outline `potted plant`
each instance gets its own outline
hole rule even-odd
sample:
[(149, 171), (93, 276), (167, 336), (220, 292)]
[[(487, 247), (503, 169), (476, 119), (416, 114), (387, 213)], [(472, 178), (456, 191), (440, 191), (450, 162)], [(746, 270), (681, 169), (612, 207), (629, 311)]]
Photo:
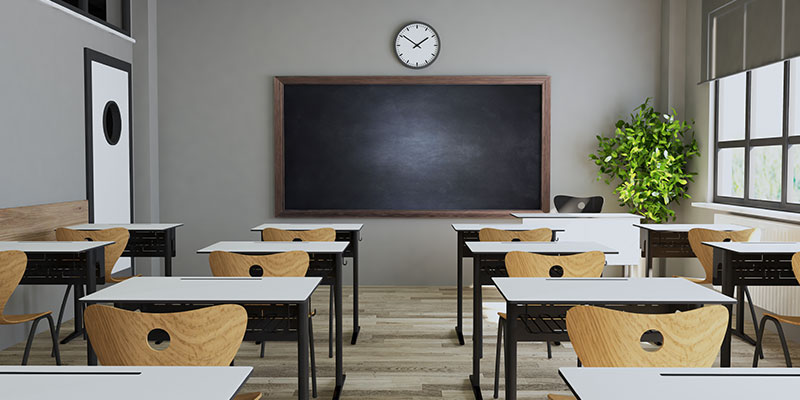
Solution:
[(699, 154), (697, 143), (694, 137), (693, 123), (678, 120), (675, 116), (675, 109), (669, 114), (656, 112), (648, 99), (633, 111), (629, 121), (621, 120), (617, 121), (614, 135), (610, 137), (597, 136), (599, 143), (597, 152), (589, 156), (599, 168), (598, 180), (603, 179), (606, 184), (617, 184), (614, 193), (618, 195), (620, 205), (630, 208), (631, 212), (640, 214), (652, 222), (659, 223), (675, 219), (675, 213), (670, 207), (672, 203), (691, 197), (688, 193), (688, 185), (696, 174), (687, 170), (688, 162)]

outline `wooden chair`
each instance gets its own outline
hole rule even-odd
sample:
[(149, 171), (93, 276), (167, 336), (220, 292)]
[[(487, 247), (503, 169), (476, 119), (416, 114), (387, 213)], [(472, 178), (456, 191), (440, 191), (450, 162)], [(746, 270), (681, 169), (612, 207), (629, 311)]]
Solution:
[[(758, 366), (759, 355), (763, 359), (762, 347), (763, 335), (765, 327), (767, 321), (772, 321), (776, 326), (779, 335), (786, 364), (787, 367), (792, 367), (791, 359), (788, 346), (786, 341), (785, 336), (781, 323), (785, 323), (791, 325), (800, 326), (800, 316), (788, 316), (765, 312), (761, 320), (757, 335), (756, 349), (754, 353), (753, 364), (754, 368)], [(800, 253), (795, 253), (792, 258), (792, 266), (795, 277), (800, 284)]]
[[(89, 305), (85, 311), (85, 322), (87, 333), (100, 364), (108, 366), (228, 366), (233, 362), (245, 333), (247, 322), (247, 313), (241, 305), (225, 304), (188, 311), (171, 313), (155, 313), (135, 312), (102, 305)], [(158, 329), (165, 331), (169, 337), (169, 345), (164, 349), (156, 350), (149, 345), (148, 336), (151, 332)], [(243, 394), (235, 397), (235, 400), (259, 399), (261, 394)]]
[[(305, 277), (309, 264), (309, 257), (307, 253), (302, 251), (294, 251), (276, 254), (255, 256), (219, 251), (213, 251), (208, 258), (213, 276), (226, 277), (247, 277), (251, 276), (278, 277)], [(316, 312), (311, 312), (308, 316), (310, 358), (312, 381), (312, 396), (317, 398), (316, 369), (313, 330), (313, 317)], [(265, 341), (262, 340), (260, 357), (264, 358), (265, 348)]]
[[(684, 312), (668, 314), (638, 314), (590, 306), (575, 306), (567, 312), (567, 331), (576, 352), (584, 367), (600, 367), (707, 368), (712, 366), (717, 356), (729, 324), (727, 308), (717, 305)], [(642, 346), (642, 335), (653, 330), (660, 332), (663, 337), (663, 345), (655, 351), (645, 350)], [(567, 400), (575, 397), (549, 394), (548, 400)]]
[[(551, 256), (524, 252), (514, 251), (508, 253), (505, 258), (505, 263), (509, 277), (563, 277), (567, 278), (582, 277), (601, 277), (605, 264), (605, 255), (599, 251), (589, 252), (566, 256)], [(505, 328), (507, 314), (499, 312), (495, 367), (494, 398), (498, 398), (499, 376), (503, 332)], [(552, 357), (550, 342), (547, 342), (548, 359)]]
[[(688, 236), (689, 242), (692, 250), (704, 269), (705, 274), (705, 278), (700, 278), (682, 277), (696, 283), (706, 285), (711, 285), (712, 283), (714, 264), (713, 259), (713, 248), (702, 244), (704, 242), (745, 242), (749, 241), (755, 232), (755, 228), (738, 231), (719, 231), (700, 228), (694, 228), (689, 231)], [(755, 332), (758, 337), (758, 322), (751, 296), (749, 290), (746, 286), (741, 286), (748, 302)], [(760, 353), (762, 359), (764, 355)]]
[(479, 231), (479, 241), (506, 242), (512, 242), (516, 241), (531, 242), (548, 242), (552, 240), (552, 231), (548, 228), (541, 228), (523, 231), (512, 231), (489, 228), (484, 228)]
[(267, 228), (262, 231), (262, 241), (335, 241), (336, 231), (332, 228), (321, 228), (312, 230), (298, 231), (292, 231), (273, 228)]
[(5, 307), (9, 299), (19, 284), (25, 272), (27, 265), (27, 257), (25, 253), (20, 251), (6, 251), (0, 252), (0, 325), (14, 325), (32, 321), (32, 325), (28, 337), (22, 360), (22, 365), (27, 365), (28, 359), (38, 323), (43, 319), (47, 319), (49, 325), (53, 348), (52, 354), (55, 356), (57, 365), (61, 365), (61, 360), (58, 345), (58, 335), (52, 319), (52, 312), (48, 311), (39, 313), (15, 315), (4, 314)]
[(554, 206), (559, 213), (600, 213), (602, 210), (604, 200), (603, 196), (577, 197), (566, 195), (556, 195), (554, 198)]
[[(262, 241), (325, 241), (323, 242), (335, 241), (336, 237), (336, 231), (332, 228), (322, 228), (311, 230), (285, 230), (273, 228), (267, 228), (262, 231)], [(334, 297), (334, 290), (333, 285), (329, 285), (329, 294), (329, 358), (333, 358), (333, 335)]]
[[(105, 272), (105, 282), (98, 282), (98, 284), (119, 283), (131, 277), (114, 278), (112, 275), (113, 268), (121, 256), (127, 246), (129, 238), (129, 233), (127, 229), (123, 228), (113, 228), (101, 230), (75, 230), (67, 228), (58, 228), (56, 231), (56, 239), (59, 241), (113, 241), (114, 243), (109, 245), (104, 248)], [(65, 292), (61, 305), (58, 319), (56, 325), (59, 333), (65, 308), (72, 285), (68, 285)]]

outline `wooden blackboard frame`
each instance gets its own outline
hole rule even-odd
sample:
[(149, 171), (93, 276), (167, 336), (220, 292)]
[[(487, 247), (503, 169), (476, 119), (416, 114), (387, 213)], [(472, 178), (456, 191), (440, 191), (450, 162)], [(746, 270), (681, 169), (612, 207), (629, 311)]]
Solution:
[[(477, 218), (508, 217), (511, 212), (550, 212), (550, 76), (544, 76), (276, 76), (274, 80), (274, 105), (273, 109), (274, 137), (275, 210), (275, 217), (422, 217)], [(537, 210), (350, 210), (306, 210), (286, 209), (285, 205), (284, 90), (284, 85), (534, 85), (542, 87), (541, 117), (541, 209)]]

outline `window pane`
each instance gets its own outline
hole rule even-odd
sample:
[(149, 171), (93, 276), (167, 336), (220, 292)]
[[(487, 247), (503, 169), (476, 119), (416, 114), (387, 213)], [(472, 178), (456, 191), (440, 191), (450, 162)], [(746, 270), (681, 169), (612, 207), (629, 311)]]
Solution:
[(800, 136), (800, 58), (795, 58), (790, 61), (790, 72), (789, 107), (789, 135)]
[(750, 175), (749, 179), (750, 183), (749, 194), (750, 199), (758, 200), (777, 201), (781, 201), (781, 170), (782, 146), (762, 146), (760, 147), (753, 147), (750, 151)]
[(783, 116), (783, 79), (784, 63), (777, 63), (753, 70), (751, 76), (751, 99), (750, 103), (751, 129), (750, 134), (752, 138), (759, 138), (778, 137), (782, 136)]
[(800, 203), (800, 145), (793, 145), (789, 147), (788, 154), (788, 164), (787, 201), (791, 203)]
[(720, 196), (744, 198), (744, 148), (727, 148), (719, 150), (717, 160), (718, 164), (717, 171), (717, 194)]
[(745, 108), (746, 86), (746, 73), (741, 73), (718, 80), (719, 90), (719, 112), (718, 129), (720, 141), (737, 140), (743, 140), (745, 137)]

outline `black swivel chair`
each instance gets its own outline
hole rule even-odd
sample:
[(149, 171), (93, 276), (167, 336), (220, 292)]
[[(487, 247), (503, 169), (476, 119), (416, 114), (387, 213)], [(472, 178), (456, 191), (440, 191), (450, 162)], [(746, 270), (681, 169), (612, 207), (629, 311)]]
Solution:
[(576, 197), (565, 195), (556, 195), (554, 199), (554, 203), (556, 210), (560, 213), (601, 213), (604, 201), (603, 196), (581, 197)]

